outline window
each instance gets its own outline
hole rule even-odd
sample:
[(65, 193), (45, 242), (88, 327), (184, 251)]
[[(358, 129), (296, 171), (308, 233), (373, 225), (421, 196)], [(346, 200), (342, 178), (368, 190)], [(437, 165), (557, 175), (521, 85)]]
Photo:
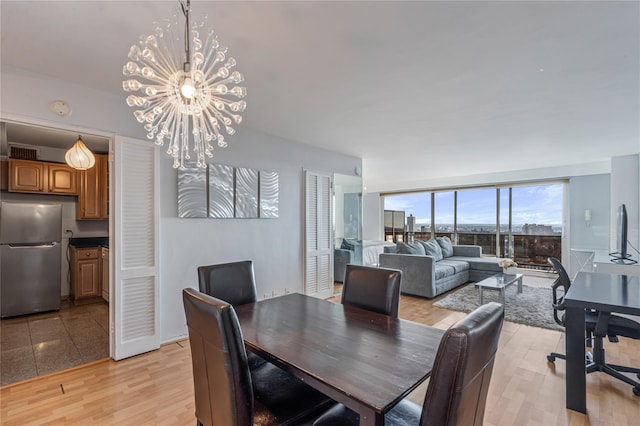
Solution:
[[(448, 236), (456, 244), (481, 246), (483, 254), (514, 258), (519, 265), (524, 267), (548, 269), (546, 258), (551, 257), (561, 258), (562, 214), (564, 183), (542, 183), (535, 185), (502, 187), (462, 188), (450, 191), (388, 195), (384, 197), (385, 219), (385, 232), (391, 229), (391, 210), (404, 212), (406, 217), (412, 215), (416, 217), (417, 230), (414, 238), (427, 240), (433, 236)], [(392, 234), (395, 241), (396, 226), (394, 222)]]
[(455, 224), (455, 192), (439, 192), (435, 194), (434, 200), (435, 214), (434, 220), (435, 230), (435, 237), (444, 236), (449, 237), (455, 243), (456, 239), (454, 234)]
[(457, 208), (456, 231), (458, 244), (467, 245), (481, 245), (483, 254), (496, 254), (496, 190), (493, 188), (484, 188), (478, 189), (457, 191)]

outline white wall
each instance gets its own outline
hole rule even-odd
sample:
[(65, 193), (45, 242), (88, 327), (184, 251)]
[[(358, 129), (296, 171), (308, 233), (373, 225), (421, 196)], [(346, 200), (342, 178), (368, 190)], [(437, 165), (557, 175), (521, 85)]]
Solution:
[(384, 240), (383, 227), (383, 213), (384, 207), (379, 193), (365, 192), (363, 195), (363, 239), (368, 240)]
[(286, 290), (290, 292), (303, 292), (304, 183), (303, 169), (349, 174), (361, 160), (298, 144), (244, 129), (240, 129), (227, 149), (220, 151), (215, 158), (216, 163), (248, 167), (279, 172), (279, 219), (177, 219), (177, 175), (166, 158), (161, 171), (161, 184), (164, 188), (161, 199), (161, 267), (160, 274), (162, 283), (161, 306), (161, 327), (163, 340), (169, 340), (186, 334), (181, 296), (181, 289), (188, 286), (197, 288), (197, 267), (203, 265), (249, 259), (254, 261), (259, 299), (271, 294), (281, 295)]
[[(168, 158), (163, 157), (160, 173), (160, 306), (161, 340), (166, 341), (186, 335), (180, 290), (185, 287), (197, 287), (196, 267), (205, 264), (245, 259), (254, 260), (259, 295), (302, 290), (303, 276), (303, 238), (304, 192), (303, 169), (332, 173), (352, 174), (362, 163), (359, 158), (342, 155), (258, 133), (241, 127), (229, 142), (229, 147), (215, 152), (215, 163), (250, 167), (278, 172), (280, 217), (276, 219), (177, 219), (177, 174)], [(65, 129), (89, 129), (85, 133), (105, 132), (145, 140), (145, 132), (133, 117), (133, 110), (126, 106), (124, 93), (120, 96), (104, 93), (73, 84), (7, 67), (2, 67), (0, 117), (27, 121), (44, 121)], [(73, 113), (67, 117), (59, 117), (50, 112), (48, 106), (50, 102), (59, 99), (65, 100), (73, 107)]]
[[(577, 249), (609, 250), (609, 243), (610, 205), (609, 201), (610, 191), (610, 174), (605, 174), (572, 177), (568, 186), (569, 194), (569, 218), (571, 227), (570, 231), (570, 247)], [(585, 209), (591, 210), (591, 220), (588, 224), (585, 220)]]

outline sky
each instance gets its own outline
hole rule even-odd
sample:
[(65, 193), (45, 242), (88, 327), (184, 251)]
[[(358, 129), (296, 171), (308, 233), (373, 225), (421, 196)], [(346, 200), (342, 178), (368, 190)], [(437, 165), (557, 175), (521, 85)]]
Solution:
[[(513, 187), (512, 195), (513, 225), (519, 225), (527, 223), (532, 224), (558, 225), (562, 223), (563, 184), (544, 185)], [(458, 190), (458, 224), (495, 224), (496, 194), (495, 188)], [(417, 224), (426, 225), (430, 224), (430, 193), (415, 193), (391, 196), (385, 196), (385, 210), (403, 210), (407, 216), (414, 214)], [(435, 193), (435, 213), (436, 223), (445, 224), (453, 224), (453, 191)], [(508, 188), (500, 188), (501, 204), (501, 223), (508, 224)]]

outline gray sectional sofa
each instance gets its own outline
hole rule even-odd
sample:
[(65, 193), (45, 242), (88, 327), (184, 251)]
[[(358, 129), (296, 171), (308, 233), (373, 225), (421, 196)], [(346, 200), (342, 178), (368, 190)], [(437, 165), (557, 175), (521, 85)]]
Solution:
[(394, 247), (385, 247), (384, 252), (379, 255), (379, 267), (398, 269), (402, 271), (401, 293), (431, 298), (470, 281), (476, 282), (502, 271), (499, 258), (483, 257), (481, 246), (472, 246), (452, 245), (447, 236), (425, 242), (417, 240), (412, 243), (399, 243)]

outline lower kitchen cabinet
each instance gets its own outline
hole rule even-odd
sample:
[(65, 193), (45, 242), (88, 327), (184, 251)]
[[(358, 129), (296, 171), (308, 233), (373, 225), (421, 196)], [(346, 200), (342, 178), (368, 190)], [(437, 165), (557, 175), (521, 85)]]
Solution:
[(99, 255), (100, 251), (99, 247), (89, 248), (78, 248), (70, 246), (71, 276), (71, 295), (73, 300), (76, 304), (97, 302), (102, 300), (102, 273), (101, 268), (102, 264), (102, 260)]

